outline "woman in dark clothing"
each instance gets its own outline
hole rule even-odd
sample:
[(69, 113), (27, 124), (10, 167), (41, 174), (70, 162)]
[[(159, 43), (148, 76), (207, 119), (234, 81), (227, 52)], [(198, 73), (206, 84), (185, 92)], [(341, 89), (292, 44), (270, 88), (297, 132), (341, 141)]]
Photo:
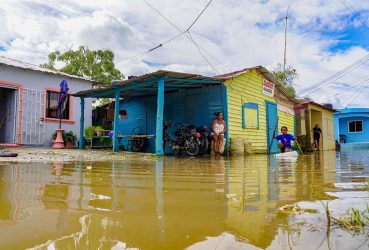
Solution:
[(322, 132), (318, 124), (317, 123), (313, 129), (314, 144), (316, 149), (319, 149), (320, 145), (319, 146), (320, 140), (320, 139), (322, 136)]

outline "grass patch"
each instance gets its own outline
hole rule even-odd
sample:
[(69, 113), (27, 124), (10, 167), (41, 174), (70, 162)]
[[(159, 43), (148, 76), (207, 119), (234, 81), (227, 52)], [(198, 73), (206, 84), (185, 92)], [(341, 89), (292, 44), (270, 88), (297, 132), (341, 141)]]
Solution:
[(331, 224), (333, 221), (333, 224), (337, 225), (342, 228), (351, 231), (362, 231), (364, 228), (369, 226), (369, 207), (362, 211), (358, 209), (354, 208), (351, 208), (347, 209), (345, 213), (341, 216), (337, 218), (333, 217), (330, 212), (328, 202), (325, 205), (322, 201), (322, 203), (325, 209), (325, 213), (327, 221), (327, 225), (329, 228)]

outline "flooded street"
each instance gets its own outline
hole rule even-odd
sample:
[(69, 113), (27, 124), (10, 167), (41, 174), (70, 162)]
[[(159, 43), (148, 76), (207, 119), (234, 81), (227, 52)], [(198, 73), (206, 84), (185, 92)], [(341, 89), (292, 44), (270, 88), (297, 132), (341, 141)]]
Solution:
[[(328, 230), (324, 208), (321, 202), (328, 202), (332, 215), (338, 217), (351, 207), (365, 209), (369, 198), (366, 184), (369, 174), (369, 151), (352, 151), (316, 153), (299, 157), (298, 161), (287, 161), (269, 160), (266, 155), (257, 155), (227, 159), (206, 157), (198, 158), (164, 158), (160, 160), (128, 160), (123, 162), (75, 163), (0, 163), (0, 243), (8, 249), (201, 249), (369, 249), (368, 231), (352, 233), (334, 225)], [(303, 210), (292, 214), (281, 210), (282, 206), (296, 204)]]

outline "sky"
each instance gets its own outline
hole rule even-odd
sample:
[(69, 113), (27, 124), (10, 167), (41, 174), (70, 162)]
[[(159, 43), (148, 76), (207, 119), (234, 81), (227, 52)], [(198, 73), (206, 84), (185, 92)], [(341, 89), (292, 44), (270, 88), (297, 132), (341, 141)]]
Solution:
[[(56, 50), (65, 51), (84, 45), (93, 50), (100, 49), (109, 49), (114, 52), (116, 67), (126, 76), (143, 74), (161, 69), (200, 74), (211, 76), (260, 65), (272, 70), (278, 63), (283, 63), (285, 16), (289, 5), (289, 12), (287, 41), (287, 64), (295, 68), (299, 75), (293, 84), (301, 98), (307, 96), (315, 101), (323, 103), (332, 103), (335, 108), (354, 107), (369, 107), (369, 58), (364, 57), (369, 54), (369, 0), (213, 0), (188, 33), (182, 33), (191, 25), (210, 0), (30, 0), (1, 0), (0, 11), (0, 55), (38, 65), (47, 62), (48, 53)], [(321, 82), (353, 64), (355, 66), (341, 73), (328, 82)], [(145, 53), (160, 44), (164, 45), (149, 53)], [(303, 91), (314, 85), (313, 93)], [(363, 58), (360, 65), (354, 63)]]

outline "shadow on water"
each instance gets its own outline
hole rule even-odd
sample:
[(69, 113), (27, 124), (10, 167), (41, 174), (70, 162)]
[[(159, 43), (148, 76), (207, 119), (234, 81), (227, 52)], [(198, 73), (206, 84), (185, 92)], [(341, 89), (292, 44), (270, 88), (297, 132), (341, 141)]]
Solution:
[[(249, 249), (261, 248), (282, 249), (331, 248), (340, 249), (368, 248), (367, 235), (353, 235), (338, 228), (327, 230), (320, 201), (331, 201), (333, 212), (343, 212), (347, 204), (362, 206), (369, 200), (361, 185), (369, 176), (368, 151), (344, 151), (337, 154), (333, 152), (316, 153), (299, 157), (298, 161), (280, 161), (261, 155), (223, 159), (205, 157), (197, 158), (164, 158), (160, 160), (129, 160), (124, 162), (86, 163), (4, 163), (0, 164), (0, 243), (12, 249), (34, 248), (39, 249), (124, 249), (128, 248), (149, 249), (230, 249), (234, 248)], [(316, 213), (289, 214), (279, 211), (282, 206), (297, 203), (302, 207), (316, 209)]]

